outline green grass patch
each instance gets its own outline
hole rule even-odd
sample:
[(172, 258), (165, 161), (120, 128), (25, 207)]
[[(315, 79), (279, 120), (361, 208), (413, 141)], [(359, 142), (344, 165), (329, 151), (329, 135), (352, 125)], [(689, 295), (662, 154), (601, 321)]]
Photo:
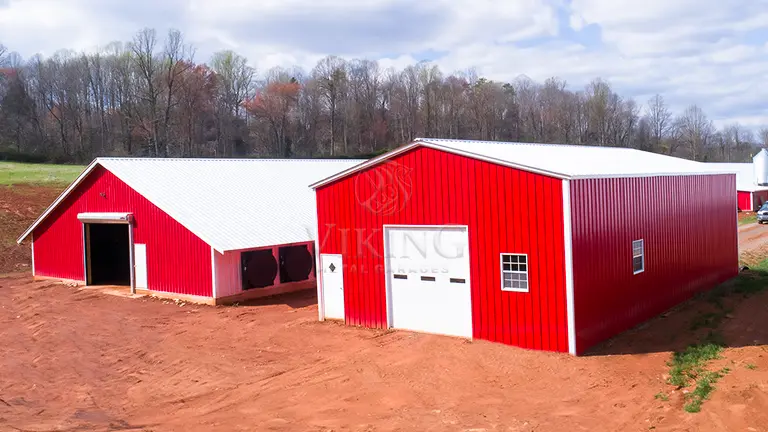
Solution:
[(32, 164), (28, 163), (4, 162), (0, 162), (0, 185), (16, 185), (27, 184), (64, 186), (70, 183), (83, 171), (84, 167), (75, 165)]
[(704, 372), (704, 368), (707, 362), (718, 358), (723, 348), (720, 344), (708, 342), (703, 344), (689, 346), (685, 351), (673, 353), (672, 361), (667, 364), (671, 367), (669, 382), (670, 384), (680, 388), (689, 386), (691, 382), (695, 380)]
[(660, 392), (653, 397), (657, 400), (660, 400), (665, 402), (669, 400), (669, 396), (666, 393)]
[(756, 370), (757, 368), (758, 367), (754, 364), (751, 363), (747, 364), (746, 363), (745, 367), (750, 370)]
[[(678, 388), (690, 387), (695, 384), (694, 390), (685, 395), (684, 411), (692, 413), (700, 412), (703, 402), (707, 400), (715, 389), (716, 382), (731, 370), (725, 368), (714, 372), (706, 370), (708, 365), (712, 360), (718, 359), (727, 342), (717, 330), (739, 300), (744, 299), (768, 289), (768, 258), (756, 264), (750, 266), (750, 270), (741, 273), (732, 281), (721, 285), (705, 294), (703, 299), (712, 305), (712, 311), (704, 311), (692, 319), (690, 326), (691, 330), (709, 329), (707, 335), (697, 344), (688, 346), (685, 350), (673, 353), (672, 358), (668, 363), (670, 370), (668, 383)], [(753, 369), (755, 365), (747, 364), (746, 369)]]
[(738, 220), (738, 225), (744, 225), (748, 224), (755, 223), (757, 222), (757, 218), (756, 214), (753, 214), (746, 217), (742, 218)]
[(708, 399), (711, 394), (715, 389), (716, 382), (730, 371), (727, 367), (719, 371), (713, 372), (702, 372), (696, 382), (696, 387), (693, 392), (686, 395), (687, 402), (684, 406), (684, 411), (691, 413), (697, 413), (701, 411), (701, 406), (704, 401)]

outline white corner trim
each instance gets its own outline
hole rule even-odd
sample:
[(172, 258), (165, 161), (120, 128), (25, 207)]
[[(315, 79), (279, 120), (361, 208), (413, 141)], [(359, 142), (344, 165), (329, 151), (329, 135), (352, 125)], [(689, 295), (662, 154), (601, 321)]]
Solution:
[(32, 272), (33, 278), (35, 275), (35, 258), (34, 243), (35, 239), (33, 233), (31, 236), (31, 262)]
[(212, 280), (212, 298), (217, 299), (217, 286), (216, 263), (216, 258), (215, 260), (216, 249), (211, 246), (211, 258)]
[(135, 247), (134, 240), (133, 223), (129, 222), (127, 226), (129, 239), (129, 255), (130, 277), (130, 294), (136, 294), (136, 280), (135, 257)]
[(319, 232), (318, 235), (318, 240), (314, 241), (315, 265), (315, 272), (318, 306), (318, 321), (325, 321), (325, 315), (324, 310), (325, 306), (325, 302), (323, 290), (323, 283), (324, 269), (321, 260), (322, 256), (318, 242), (319, 242)]
[(567, 304), (567, 315), (568, 343), (569, 353), (573, 355), (577, 355), (576, 338), (575, 313), (575, 303), (573, 273), (572, 231), (571, 203), (570, 196), (570, 181), (564, 179), (562, 184), (563, 194), (563, 212), (564, 234), (565, 268), (565, 284)]

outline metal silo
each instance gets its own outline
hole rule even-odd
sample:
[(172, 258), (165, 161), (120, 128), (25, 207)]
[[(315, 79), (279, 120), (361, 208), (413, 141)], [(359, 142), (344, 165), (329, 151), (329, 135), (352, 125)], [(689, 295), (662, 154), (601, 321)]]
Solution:
[(755, 176), (755, 183), (759, 185), (768, 185), (768, 152), (766, 149), (762, 149), (758, 154), (753, 157), (753, 165)]

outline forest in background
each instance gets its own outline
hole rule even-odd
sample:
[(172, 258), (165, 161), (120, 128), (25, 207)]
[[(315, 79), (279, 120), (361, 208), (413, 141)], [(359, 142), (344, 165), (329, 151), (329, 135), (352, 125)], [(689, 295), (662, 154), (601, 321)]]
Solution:
[(718, 130), (700, 107), (694, 105), (674, 114), (660, 94), (644, 102), (616, 94), (609, 82), (598, 77), (582, 89), (570, 89), (564, 80), (554, 77), (538, 83), (522, 75), (509, 83), (488, 80), (471, 71), (448, 74), (426, 61), (398, 70), (381, 68), (375, 60), (348, 60), (328, 55), (311, 70), (276, 68), (258, 73), (243, 57), (231, 51), (216, 52), (207, 63), (195, 63), (195, 50), (175, 29), (160, 38), (152, 28), (139, 31), (130, 42), (112, 42), (96, 53), (61, 51), (48, 58), (39, 55), (25, 60), (0, 43), (0, 158), (85, 164), (97, 156), (219, 157), (346, 157), (377, 154), (418, 137), (428, 137), (628, 147), (704, 161), (746, 162), (758, 147), (768, 146), (768, 129), (756, 133), (735, 123)]

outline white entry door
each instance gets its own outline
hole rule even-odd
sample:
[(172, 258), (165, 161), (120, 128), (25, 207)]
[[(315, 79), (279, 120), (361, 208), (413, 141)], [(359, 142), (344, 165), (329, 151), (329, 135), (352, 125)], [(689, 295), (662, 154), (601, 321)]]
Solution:
[(342, 255), (334, 254), (321, 254), (322, 282), (324, 309), (324, 315), (326, 319), (344, 319), (344, 307), (343, 270)]
[(134, 263), (135, 267), (134, 271), (135, 279), (135, 288), (148, 288), (147, 283), (147, 269), (146, 244), (134, 244)]
[(388, 281), (387, 285), (389, 326), (395, 328), (472, 338), (472, 317), (468, 239), (467, 229), (462, 227), (436, 227), (385, 227), (385, 258)]

